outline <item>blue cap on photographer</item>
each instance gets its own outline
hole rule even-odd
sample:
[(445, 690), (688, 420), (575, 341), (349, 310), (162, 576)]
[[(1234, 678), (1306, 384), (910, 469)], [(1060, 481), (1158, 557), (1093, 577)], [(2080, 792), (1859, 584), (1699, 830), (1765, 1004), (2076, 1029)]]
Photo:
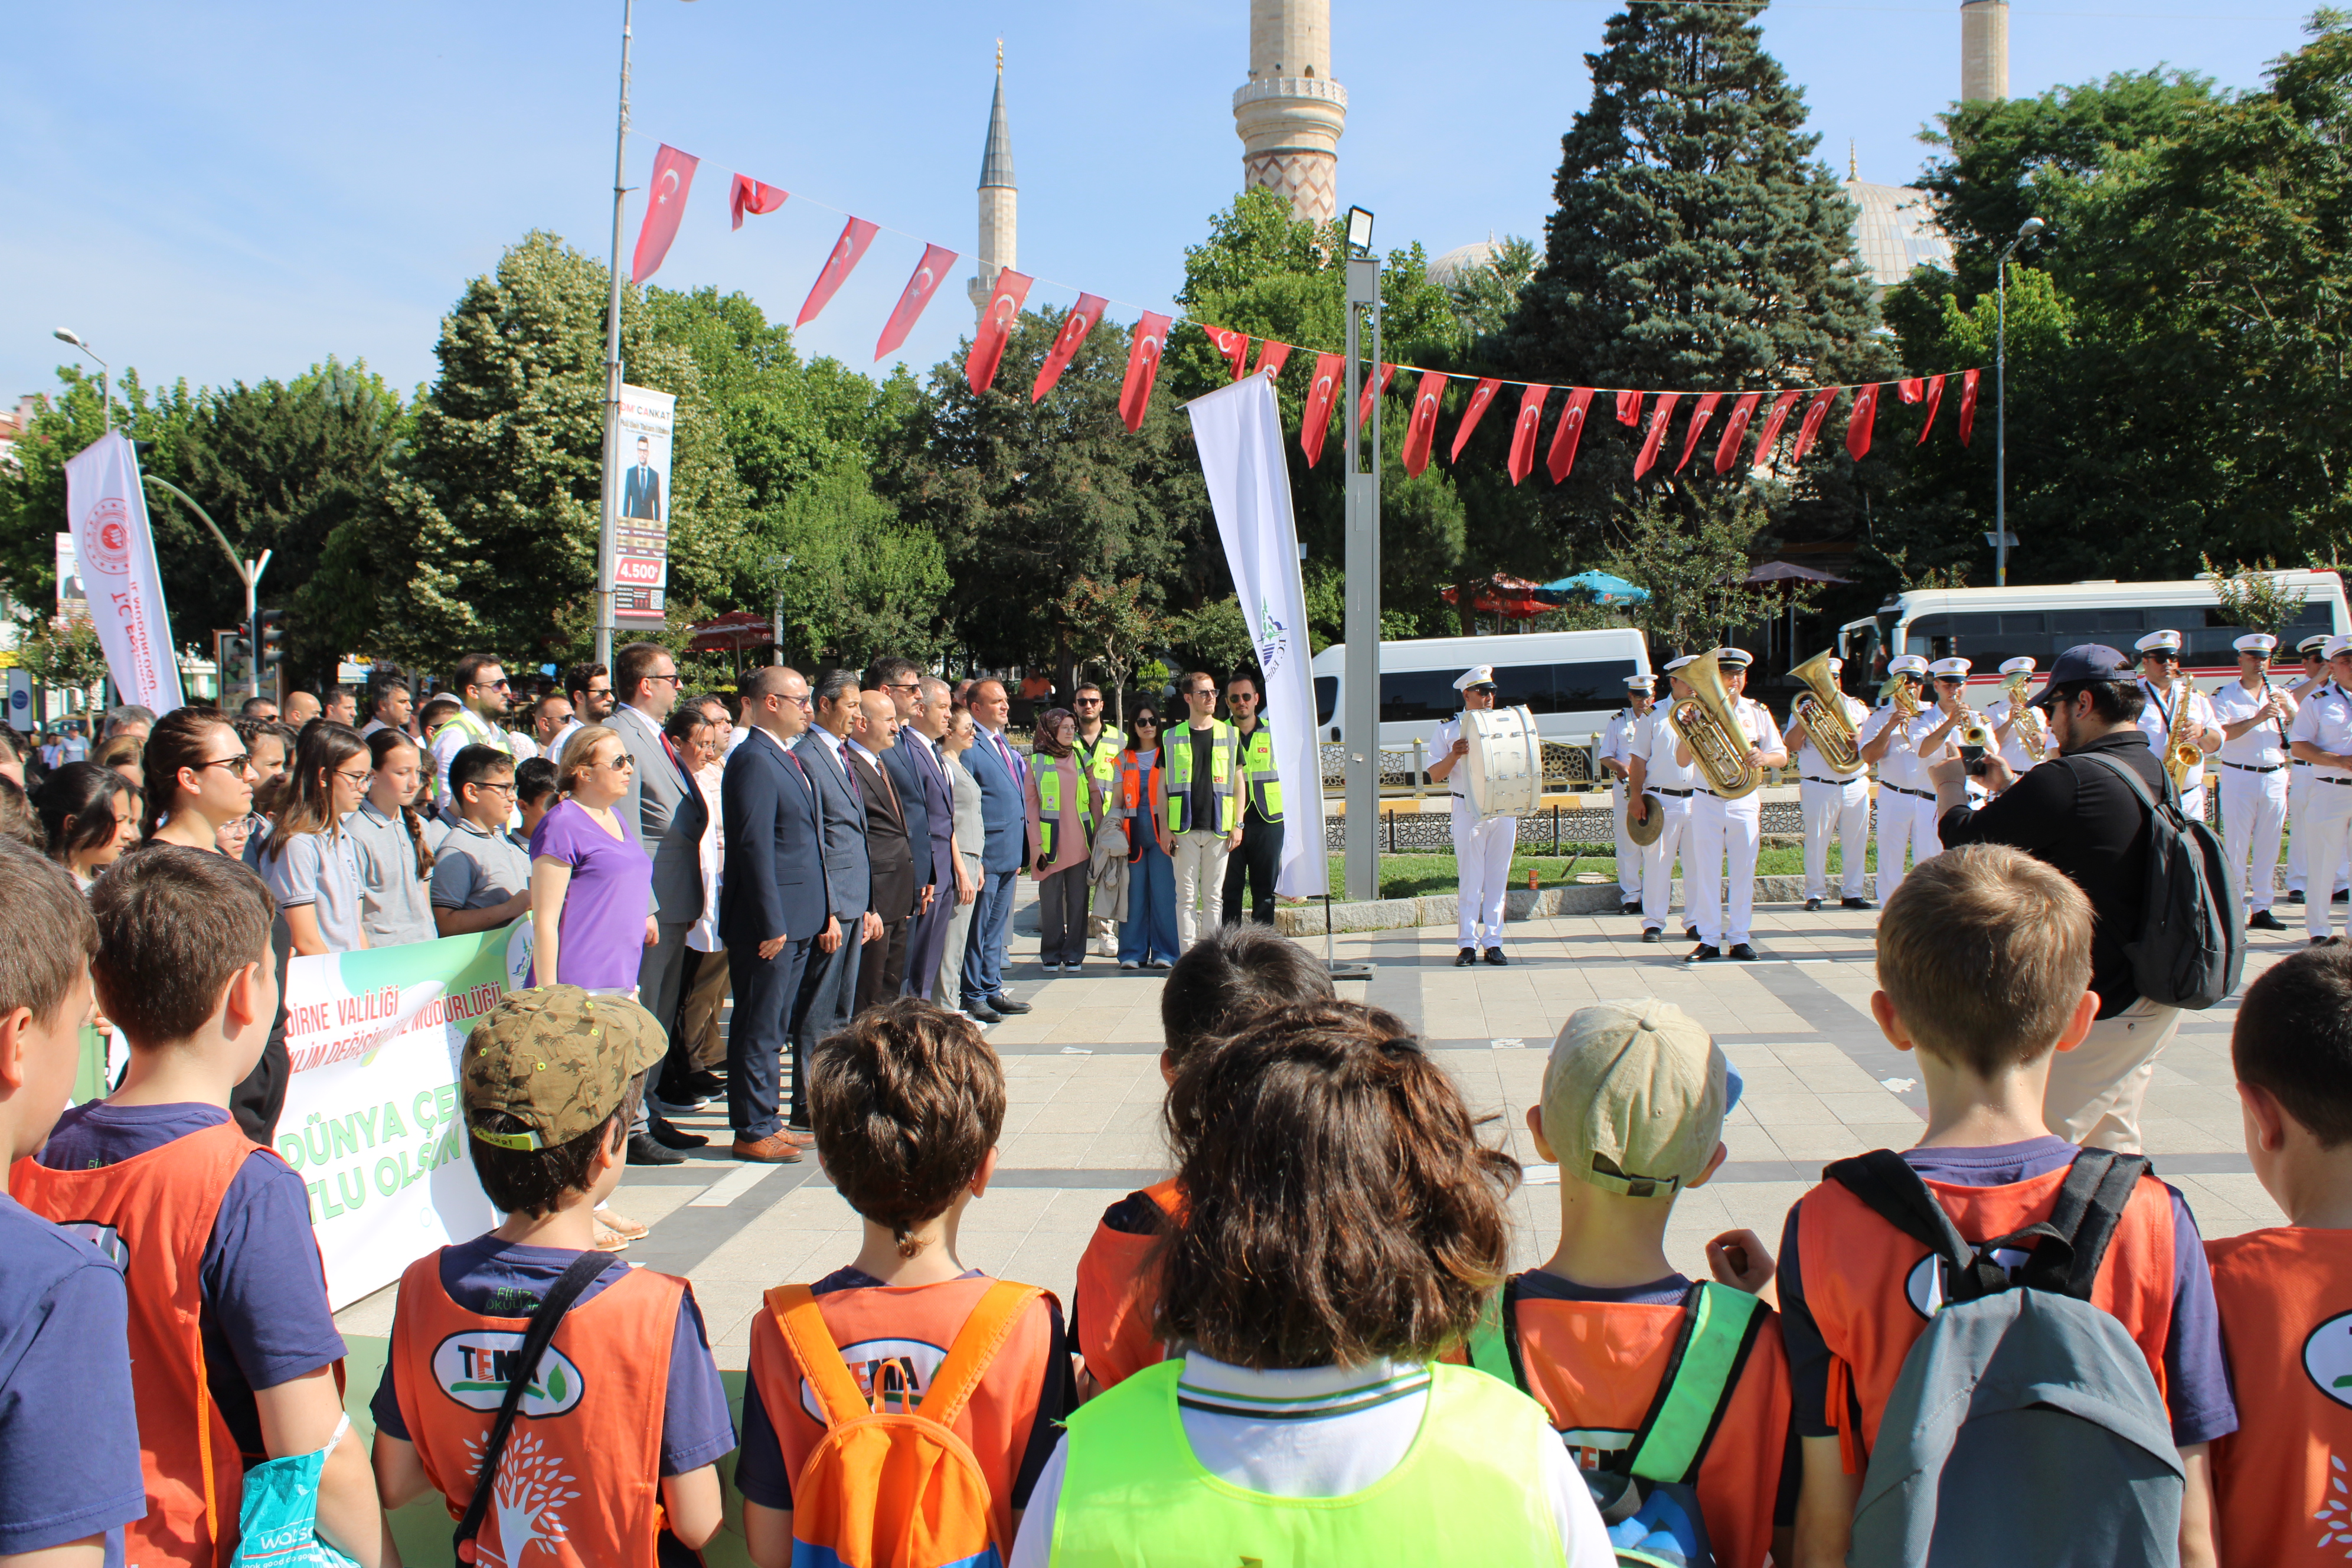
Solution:
[(2079, 682), (2098, 681), (2128, 681), (2137, 679), (2133, 662), (2118, 650), (2105, 645), (2092, 644), (2072, 647), (2057, 656), (2043, 689), (2032, 700), (2031, 706), (2046, 710), (2059, 700), (2062, 687)]

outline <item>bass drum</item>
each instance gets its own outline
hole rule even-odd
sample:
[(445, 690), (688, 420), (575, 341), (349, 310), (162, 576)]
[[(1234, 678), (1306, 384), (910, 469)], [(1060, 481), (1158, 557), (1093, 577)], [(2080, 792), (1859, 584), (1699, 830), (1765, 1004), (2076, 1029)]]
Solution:
[(1541, 742), (1530, 710), (1523, 707), (1464, 711), (1465, 737), (1471, 742), (1466, 756), (1469, 797), (1479, 819), (1531, 815), (1538, 807), (1542, 784)]

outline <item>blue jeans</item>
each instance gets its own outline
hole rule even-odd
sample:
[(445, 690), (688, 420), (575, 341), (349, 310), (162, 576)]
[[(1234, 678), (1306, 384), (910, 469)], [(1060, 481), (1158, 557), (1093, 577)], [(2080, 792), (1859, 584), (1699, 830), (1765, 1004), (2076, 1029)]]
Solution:
[(1019, 868), (1003, 872), (983, 872), (971, 913), (961, 981), (961, 997), (966, 1005), (1003, 994), (1003, 967), (1019, 873)]
[(1141, 856), (1130, 862), (1129, 869), (1129, 905), (1127, 918), (1120, 930), (1118, 960), (1121, 963), (1155, 962), (1172, 963), (1179, 954), (1172, 861), (1147, 829)]

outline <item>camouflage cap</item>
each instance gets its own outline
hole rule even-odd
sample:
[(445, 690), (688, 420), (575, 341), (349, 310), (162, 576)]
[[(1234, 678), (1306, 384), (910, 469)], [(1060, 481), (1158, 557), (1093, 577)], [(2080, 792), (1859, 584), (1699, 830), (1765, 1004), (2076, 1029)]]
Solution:
[[(662, 1058), (667, 1047), (666, 1033), (649, 1012), (624, 995), (593, 995), (578, 986), (556, 985), (510, 992), (471, 1030), (461, 1056), (460, 1091), (472, 1137), (498, 1147), (526, 1151), (556, 1147), (598, 1128), (621, 1106), (633, 1078)], [(486, 1111), (502, 1111), (524, 1124), (525, 1131), (490, 1131), (476, 1124), (476, 1117)]]

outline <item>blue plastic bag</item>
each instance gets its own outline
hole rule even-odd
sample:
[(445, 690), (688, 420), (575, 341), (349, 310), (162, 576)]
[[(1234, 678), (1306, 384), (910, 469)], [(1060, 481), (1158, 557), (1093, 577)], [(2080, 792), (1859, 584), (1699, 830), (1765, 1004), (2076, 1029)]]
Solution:
[(245, 1473), (240, 1517), (240, 1544), (230, 1568), (358, 1568), (354, 1561), (319, 1538), (315, 1528), (320, 1475), (327, 1457), (350, 1431), (351, 1422), (345, 1414), (329, 1442), (316, 1452), (267, 1461)]

